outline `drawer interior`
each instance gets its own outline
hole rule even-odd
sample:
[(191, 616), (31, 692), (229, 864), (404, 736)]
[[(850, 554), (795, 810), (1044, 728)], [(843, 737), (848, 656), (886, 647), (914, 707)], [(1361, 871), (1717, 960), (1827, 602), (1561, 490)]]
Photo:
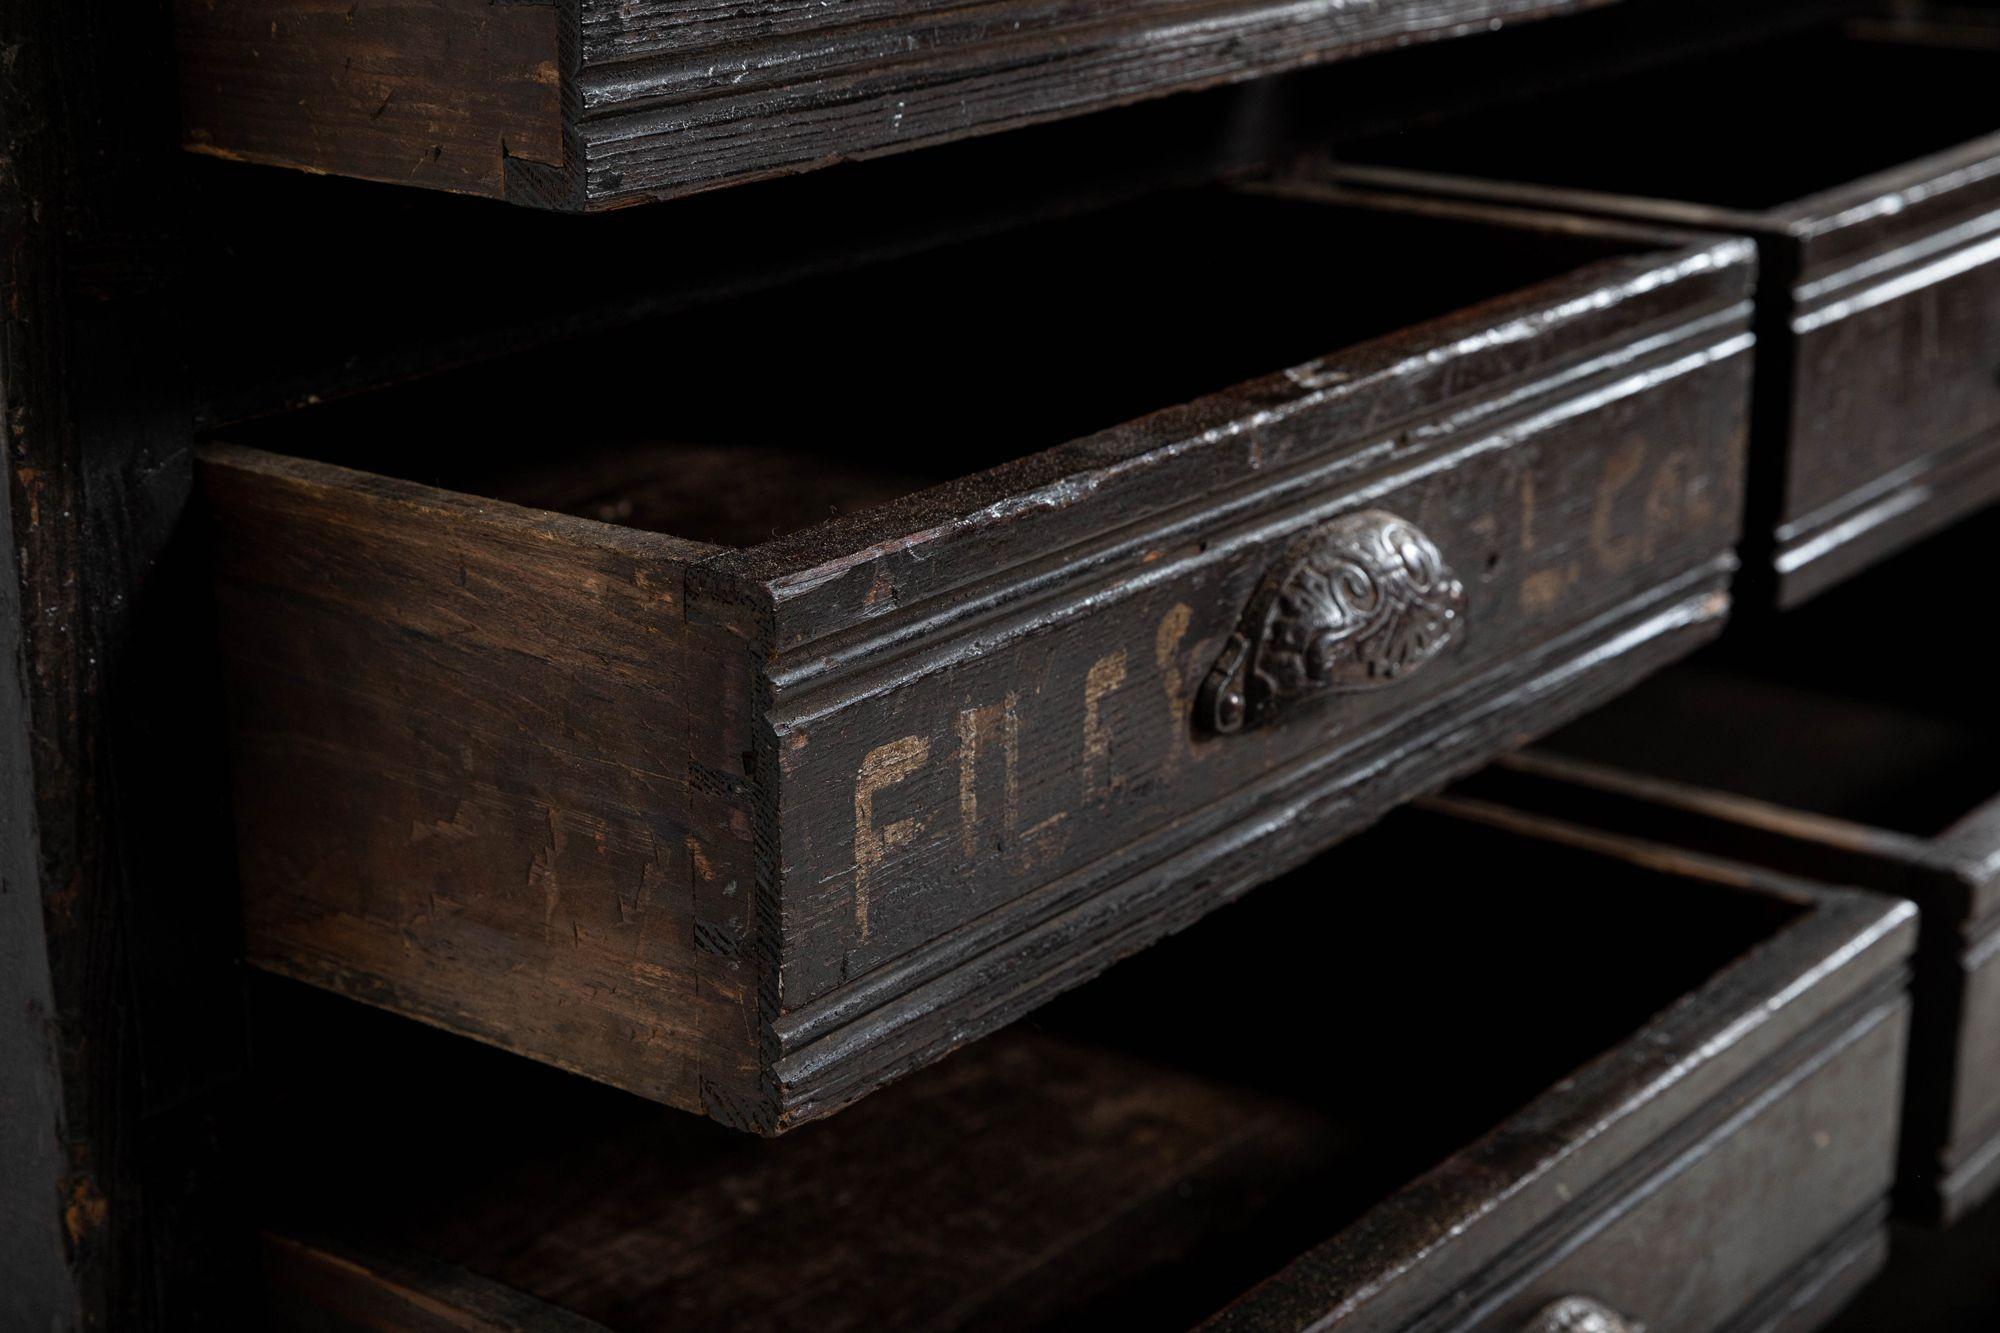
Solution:
[(1991, 35), (1955, 28), (1853, 23), (1824, 25), (1694, 54), (1613, 78), (1579, 81), (1563, 89), (1339, 146), (1338, 156), (1357, 163), (1755, 210), (1775, 207), (2000, 130), (2000, 103), (1990, 91), (2000, 79), (2000, 47)]
[[(273, 1195), (266, 1215), (280, 1233), (359, 1238), (366, 1250), (419, 1253), (616, 1328), (1183, 1327), (1208, 1314), (1498, 1123), (1806, 910), (1799, 903), (1406, 811), (1315, 864), (1253, 894), (994, 1036), (832, 1117), (777, 1140), (757, 1140), (382, 1014), (363, 1013), (277, 980), (260, 981), (259, 1186)], [(1578, 989), (1577, 959), (1606, 959)]]
[(826, 276), (558, 348), (465, 369), (229, 430), (230, 441), (723, 546), (746, 546), (897, 497), (1537, 284), (1642, 245), (1598, 236), (1403, 214), (1217, 189), (1185, 192)]
[(1659, 675), (1539, 743), (1555, 753), (1922, 837), (1933, 837), (2000, 793), (2000, 700), (1981, 629), (1971, 628), (1965, 588), (2000, 543), (2000, 510), (1994, 510), (1913, 548), (1779, 618), (1743, 627), (1745, 632)]
[(2000, 770), (1992, 759), (1999, 736), (1992, 729), (1927, 714), (1916, 707), (1798, 687), (1772, 676), (1697, 666), (1671, 670), (1540, 743), (1544, 750), (1806, 811), (1923, 837), (1938, 835), (2000, 791)]

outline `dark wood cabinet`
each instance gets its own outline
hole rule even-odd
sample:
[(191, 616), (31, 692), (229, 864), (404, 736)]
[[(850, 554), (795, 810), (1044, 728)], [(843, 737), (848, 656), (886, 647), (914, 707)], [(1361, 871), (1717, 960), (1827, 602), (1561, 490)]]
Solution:
[(2000, 473), (2000, 16), (1918, 0), (980, 0), (741, 0), (13, 1), (0, 13), (0, 1024), (0, 1330), (1305, 1330), (1712, 1333), (1816, 1328), (1889, 1264), (1861, 1318), (1911, 1283), (1907, 1235), (1949, 1236), (2000, 1180), (2000, 710), (1976, 631)]
[(2000, 24), (1966, 13), (1956, 21), (1860, 19), (1781, 32), (1735, 46), (1715, 39), (1677, 58), (1559, 87), (1330, 149), (1354, 183), (1715, 229), (1757, 238), (1763, 273), (1759, 320), (1758, 422), (1748, 540), (1757, 585), (1782, 605), (1795, 605), (1885, 554), (2000, 497), (2000, 121), (2000, 108), (1986, 92), (2000, 76)]

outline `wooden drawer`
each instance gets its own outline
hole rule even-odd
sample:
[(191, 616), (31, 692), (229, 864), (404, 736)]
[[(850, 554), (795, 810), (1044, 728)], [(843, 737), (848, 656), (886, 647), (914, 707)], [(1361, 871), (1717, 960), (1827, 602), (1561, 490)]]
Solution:
[(1388, 48), (1599, 6), (1606, 0), (1369, 0), (1301, 9), (1275, 0), (1227, 0), (1192, 13), (1185, 4), (1052, 4), (1042, 0), (992, 0), (967, 7), (942, 0), (861, 0), (833, 6), (776, 0), (704, 9), (673, 0), (406, 0), (333, 6), (301, 0), (175, 0), (184, 144), (214, 156), (497, 197), (544, 208), (601, 209), (928, 145)]
[(1899, 557), (1731, 650), (1657, 678), (1531, 750), (1477, 776), (1465, 788), (1486, 797), (1831, 882), (1869, 887), (1910, 899), (1923, 911), (1901, 1191), (1906, 1213), (1954, 1221), (2000, 1186), (2000, 762), (1994, 759), (2000, 714), (1989, 667), (1921, 669), (1900, 643), (1855, 636), (1858, 617), (1893, 612), (1920, 624), (1953, 610), (1968, 562), (1989, 558), (2000, 529), (1999, 513)]
[[(1681, 58), (1335, 149), (1355, 182), (1721, 229), (1756, 237), (1764, 276), (1759, 318), (1758, 433), (1745, 560), (1781, 606), (1800, 602), (1880, 556), (2000, 495), (2000, 107), (1987, 93), (2000, 76), (2000, 27), (1912, 20), (1819, 26)], [(1580, 122), (1600, 129), (1587, 139), (1566, 131)]]
[[(1576, 819), (1837, 882), (1867, 886), (1912, 899), (1924, 912), (1924, 946), (1917, 976), (1918, 1027), (1911, 1060), (1902, 1194), (1908, 1213), (1953, 1221), (2000, 1185), (2000, 768), (1990, 761), (1999, 718), (1991, 701), (1955, 700), (1915, 687), (1904, 701), (1859, 698), (1786, 683), (1783, 676), (1703, 669), (1672, 673), (1554, 738), (1548, 746), (1510, 759), (1473, 780), (1467, 790), (1525, 808), (1556, 810)], [(1714, 746), (1713, 758), (1703, 758), (1689, 736)]]
[[(1725, 611), (1747, 403), (1749, 246), (1727, 239), (1676, 247), (1628, 230), (1368, 199), (1215, 193), (1165, 200), (826, 280), (573, 352), (464, 373), (245, 431), (205, 453), (202, 473), (216, 525), (250, 955), (261, 964), (744, 1127), (770, 1132), (839, 1106), (1007, 1020), (1425, 790), (1589, 706), (1712, 633)], [(1226, 255), (1226, 282), (1183, 258)], [(1367, 254), (1372, 278), (1326, 256)]]
[[(1079, 1327), (1270, 1329), (1525, 1328), (1564, 1296), (1587, 1297), (1657, 1331), (1810, 1326), (1876, 1267), (1891, 1180), (1914, 912), (1906, 903), (1791, 881), (1462, 804), (1449, 813), (1408, 812), (976, 1046), (824, 1124), (775, 1142), (748, 1138), (400, 1024), (319, 1030), (286, 1007), (264, 1014), (276, 1032), (265, 1186), (278, 1202), (268, 1269), (280, 1311), (318, 1314), (324, 1327), (408, 1327), (415, 1309), (448, 1327), (567, 1328), (924, 1329)], [(453, 1133), (410, 1135), (408, 1105)]]

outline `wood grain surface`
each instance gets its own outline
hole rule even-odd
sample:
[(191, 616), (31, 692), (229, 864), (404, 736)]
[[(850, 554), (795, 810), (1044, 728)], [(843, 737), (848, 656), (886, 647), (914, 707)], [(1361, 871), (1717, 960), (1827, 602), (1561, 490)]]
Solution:
[(546, 0), (372, 0), (338, 4), (319, 0), (176, 0), (174, 11), (180, 70), (182, 135), (193, 151), (233, 160), (503, 197), (509, 160), (560, 166), (564, 152), (558, 7)]

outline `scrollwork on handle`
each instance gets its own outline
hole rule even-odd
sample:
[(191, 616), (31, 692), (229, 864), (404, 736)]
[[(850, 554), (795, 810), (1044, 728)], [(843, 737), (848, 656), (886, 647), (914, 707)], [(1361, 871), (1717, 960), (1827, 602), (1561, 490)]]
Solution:
[(1588, 1297), (1573, 1295), (1561, 1298), (1540, 1310), (1524, 1327), (1522, 1333), (1645, 1333), (1645, 1325), (1627, 1319), (1609, 1307)]
[(1465, 591), (1430, 538), (1412, 523), (1386, 511), (1372, 510), (1344, 516), (1301, 534), (1264, 577), (1196, 698), (1196, 726), (1222, 736), (1266, 724), (1292, 704), (1320, 694), (1380, 688), (1407, 676), (1438, 655), (1462, 629)]

